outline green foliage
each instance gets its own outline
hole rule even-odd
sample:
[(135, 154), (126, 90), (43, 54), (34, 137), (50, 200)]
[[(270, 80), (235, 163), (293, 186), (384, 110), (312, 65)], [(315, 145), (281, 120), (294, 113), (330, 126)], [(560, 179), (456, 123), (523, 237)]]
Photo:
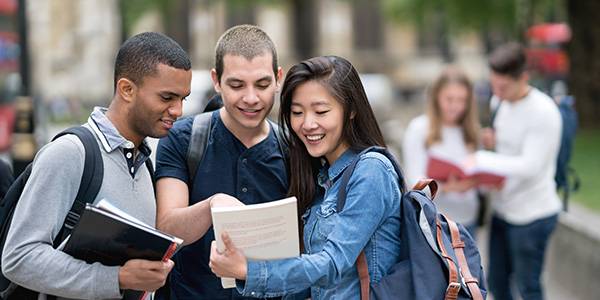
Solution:
[[(172, 10), (177, 6), (173, 4), (176, 1), (190, 1), (192, 7), (194, 7), (194, 0), (120, 0), (119, 4), (122, 16), (123, 24), (125, 32), (128, 34), (134, 24), (138, 21), (141, 16), (150, 11), (155, 10), (159, 12), (164, 24), (167, 20), (172, 14)], [(234, 6), (240, 8), (252, 7), (260, 4), (267, 5), (281, 5), (282, 3), (289, 2), (289, 0), (227, 0), (226, 4), (229, 6)], [(224, 0), (201, 0), (204, 5), (212, 5)]]
[(139, 18), (149, 11), (156, 9), (168, 2), (164, 0), (119, 0), (119, 6), (122, 17), (123, 27), (126, 33), (129, 33), (132, 27)]
[(246, 7), (255, 6), (260, 4), (269, 5), (278, 5), (283, 3), (284, 2), (292, 2), (288, 0), (251, 0), (253, 1), (245, 0), (227, 0), (227, 5), (233, 5), (241, 7)]
[(435, 12), (440, 12), (447, 15), (450, 25), (459, 28), (463, 28), (480, 29), (482, 25), (494, 25), (506, 27), (515, 22), (516, 14), (516, 4), (517, 0), (450, 0), (446, 1), (442, 0), (384, 0), (384, 10), (388, 16), (397, 21), (410, 21), (421, 25), (423, 19)]
[(427, 24), (426, 20), (442, 15), (445, 16), (446, 24), (451, 31), (474, 30), (488, 30), (508, 33), (512, 35), (519, 33), (519, 26), (543, 21), (552, 18), (563, 18), (563, 0), (382, 0), (385, 15), (395, 21), (412, 23), (419, 27)]
[(575, 141), (574, 150), (571, 164), (578, 174), (581, 180), (581, 186), (579, 191), (573, 194), (573, 200), (578, 202), (589, 208), (593, 209), (600, 212), (600, 194), (596, 189), (600, 182), (600, 129), (585, 129), (578, 132)]

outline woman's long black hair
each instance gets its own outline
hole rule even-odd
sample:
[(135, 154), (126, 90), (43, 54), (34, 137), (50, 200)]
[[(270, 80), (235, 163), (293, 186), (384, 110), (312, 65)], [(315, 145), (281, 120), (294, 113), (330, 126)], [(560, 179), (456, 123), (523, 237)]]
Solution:
[(386, 147), (384, 139), (366, 95), (358, 73), (351, 63), (343, 58), (335, 56), (320, 56), (303, 61), (291, 67), (286, 76), (281, 93), (280, 114), (280, 123), (288, 134), (285, 135), (289, 148), (289, 162), (290, 178), (289, 195), (298, 197), (298, 212), (301, 216), (312, 203), (318, 190), (316, 183), (316, 177), (321, 166), (320, 158), (311, 157), (302, 141), (294, 132), (291, 125), (291, 106), (296, 88), (302, 84), (313, 80), (325, 87), (336, 100), (343, 105), (344, 118), (341, 138), (348, 144), (351, 149), (359, 151), (371, 146), (379, 146)]

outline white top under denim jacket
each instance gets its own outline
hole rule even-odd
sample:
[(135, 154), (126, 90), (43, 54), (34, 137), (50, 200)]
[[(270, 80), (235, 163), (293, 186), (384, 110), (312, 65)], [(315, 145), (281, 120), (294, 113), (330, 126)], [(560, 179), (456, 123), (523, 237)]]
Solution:
[(268, 261), (248, 261), (247, 281), (238, 281), (238, 289), (243, 295), (257, 297), (270, 297), (287, 295), (290, 300), (294, 294), (309, 296), (314, 300), (325, 299), (360, 299), (360, 285), (355, 262), (363, 248), (366, 254), (371, 282), (379, 282), (382, 278), (398, 260), (400, 245), (400, 206), (401, 194), (397, 175), (390, 161), (383, 154), (372, 152), (362, 155), (348, 183), (346, 204), (342, 212), (338, 214), (336, 210), (337, 195), (343, 172), (359, 153), (352, 150), (348, 150), (329, 167), (325, 166), (320, 173), (318, 183), (324, 190), (324, 195), (317, 196), (314, 203), (303, 216), (305, 253), (296, 258)]

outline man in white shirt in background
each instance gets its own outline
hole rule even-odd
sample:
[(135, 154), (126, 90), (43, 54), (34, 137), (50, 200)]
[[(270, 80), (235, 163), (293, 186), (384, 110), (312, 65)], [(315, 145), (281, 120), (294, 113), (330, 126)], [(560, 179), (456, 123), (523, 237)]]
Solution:
[(503, 187), (491, 195), (493, 211), (490, 238), (490, 258), (488, 275), (489, 289), (495, 299), (512, 300), (511, 288), (514, 280), (521, 298), (530, 300), (543, 299), (541, 279), (546, 246), (557, 221), (557, 216), (561, 209), (561, 203), (557, 193), (554, 179), (557, 156), (559, 151), (562, 122), (558, 108), (550, 97), (528, 84), (529, 76), (526, 70), (526, 55), (523, 47), (516, 43), (510, 43), (497, 48), (491, 55), (489, 61), (493, 94), (492, 109), (496, 114), (492, 125), (494, 129), (486, 128), (482, 133), (482, 141), (486, 149), (495, 151), (478, 151), (475, 156), (476, 165), (505, 175), (507, 179)]

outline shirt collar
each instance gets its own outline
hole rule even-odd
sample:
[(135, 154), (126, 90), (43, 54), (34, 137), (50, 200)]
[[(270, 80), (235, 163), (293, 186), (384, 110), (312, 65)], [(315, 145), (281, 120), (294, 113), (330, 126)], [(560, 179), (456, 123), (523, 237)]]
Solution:
[[(106, 116), (107, 108), (101, 107), (95, 107), (92, 113), (88, 119), (88, 124), (93, 130), (100, 140), (105, 151), (110, 153), (120, 147), (130, 149), (135, 147), (134, 143), (124, 138), (119, 132), (114, 125)], [(139, 147), (140, 152), (149, 157), (151, 151), (145, 139)]]
[(318, 177), (319, 185), (325, 186), (327, 182), (331, 182), (341, 174), (353, 161), (359, 153), (349, 148), (330, 166), (325, 165), (321, 170)]

